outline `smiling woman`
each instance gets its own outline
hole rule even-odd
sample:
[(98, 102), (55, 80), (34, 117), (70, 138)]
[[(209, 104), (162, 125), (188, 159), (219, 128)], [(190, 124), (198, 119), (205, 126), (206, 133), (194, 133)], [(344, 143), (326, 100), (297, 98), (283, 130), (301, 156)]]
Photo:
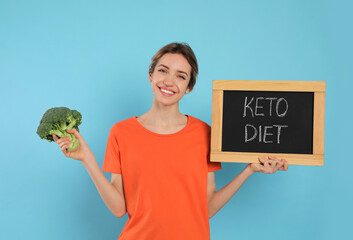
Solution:
[[(149, 72), (150, 74), (154, 72), (156, 66), (159, 61), (165, 54), (170, 53), (179, 54), (183, 56), (187, 61), (192, 70), (184, 72), (182, 73), (186, 74), (189, 78), (190, 80), (188, 86), (188, 87), (191, 91), (196, 83), (196, 79), (198, 74), (198, 65), (196, 57), (193, 51), (189, 45), (184, 43), (170, 43), (159, 50), (153, 57), (149, 68)], [(188, 76), (188, 73), (190, 73), (190, 76)]]
[(109, 133), (102, 171), (112, 172), (110, 183), (100, 169), (92, 152), (80, 134), (76, 130), (71, 131), (80, 142), (79, 150), (67, 153), (65, 149), (70, 143), (69, 139), (55, 139), (66, 156), (80, 160), (90, 175), (105, 203), (115, 216), (121, 217), (128, 213), (129, 218), (118, 239), (130, 240), (134, 239), (147, 240), (174, 240), (206, 240), (210, 238), (209, 218), (216, 214), (235, 193), (249, 176), (256, 171), (260, 171), (269, 173), (288, 169), (285, 160), (279, 160), (275, 158), (261, 159), (262, 164), (250, 164), (229, 184), (217, 192), (214, 177), (214, 171), (222, 169), (221, 164), (217, 162), (210, 162), (210, 135), (211, 129), (208, 124), (190, 115), (179, 113), (179, 101), (194, 88), (198, 71), (197, 60), (190, 46), (184, 43), (171, 43), (159, 50), (152, 60), (149, 70), (148, 78), (154, 95), (151, 109), (140, 117), (134, 116), (114, 124)]
[(171, 53), (167, 53), (161, 57), (153, 73), (149, 73), (149, 80), (152, 86), (152, 90), (154, 94), (154, 104), (163, 104), (169, 105), (174, 104), (178, 104), (179, 100), (186, 94), (190, 92), (189, 84), (190, 80), (189, 73), (190, 75), (191, 68), (186, 59), (181, 54)]

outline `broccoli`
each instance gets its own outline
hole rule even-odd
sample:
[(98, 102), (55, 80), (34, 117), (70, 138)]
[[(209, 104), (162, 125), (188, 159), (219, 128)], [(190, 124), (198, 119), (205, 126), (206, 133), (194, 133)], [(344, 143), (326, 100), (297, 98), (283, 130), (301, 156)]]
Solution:
[(47, 110), (44, 114), (37, 129), (37, 133), (41, 139), (44, 139), (50, 142), (54, 141), (52, 134), (54, 134), (60, 138), (65, 137), (69, 137), (72, 142), (67, 150), (69, 152), (75, 151), (79, 146), (79, 142), (74, 135), (66, 132), (68, 130), (75, 128), (78, 132), (79, 130), (78, 126), (81, 124), (82, 116), (77, 110), (71, 110), (65, 107), (55, 107)]

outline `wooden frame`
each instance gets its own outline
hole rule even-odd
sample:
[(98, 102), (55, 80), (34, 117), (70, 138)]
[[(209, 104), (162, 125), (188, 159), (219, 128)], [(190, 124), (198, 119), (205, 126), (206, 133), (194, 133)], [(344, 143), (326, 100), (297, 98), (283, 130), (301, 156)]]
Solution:
[[(211, 152), (210, 157), (212, 162), (231, 162), (254, 163), (258, 163), (258, 157), (262, 155), (266, 157), (270, 155), (280, 158), (285, 158), (290, 165), (307, 165), (324, 166), (324, 132), (325, 110), (325, 90), (326, 86), (325, 81), (263, 81), (241, 80), (213, 80), (212, 111), (211, 145)], [(263, 91), (314, 92), (314, 107), (313, 130), (313, 154), (298, 154), (276, 153), (232, 152), (222, 152), (222, 139), (223, 105), (223, 90)]]

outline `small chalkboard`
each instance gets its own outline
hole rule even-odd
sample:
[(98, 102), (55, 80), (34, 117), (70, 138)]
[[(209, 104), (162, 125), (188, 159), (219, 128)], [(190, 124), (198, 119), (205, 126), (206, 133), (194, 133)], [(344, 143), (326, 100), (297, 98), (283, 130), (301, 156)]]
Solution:
[(321, 81), (250, 81), (228, 80), (214, 80), (213, 87), (212, 121), (211, 144), (211, 161), (224, 162), (258, 162), (258, 157), (271, 155), (281, 158), (285, 158), (289, 164), (308, 165), (324, 165), (324, 126), (325, 92), (325, 82)]

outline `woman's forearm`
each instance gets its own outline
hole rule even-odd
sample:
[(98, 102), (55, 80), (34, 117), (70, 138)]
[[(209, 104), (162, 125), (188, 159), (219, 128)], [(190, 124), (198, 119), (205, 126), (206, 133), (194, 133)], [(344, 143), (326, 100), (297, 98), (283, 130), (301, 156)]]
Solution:
[(253, 169), (252, 171), (249, 165), (238, 175), (228, 184), (221, 189), (215, 192), (214, 193), (210, 199), (208, 203), (209, 218), (210, 218), (216, 214), (232, 197), (240, 188), (245, 181), (253, 174)]
[(113, 214), (117, 217), (122, 217), (126, 212), (125, 200), (123, 192), (114, 187), (112, 183), (105, 177), (98, 164), (95, 158), (91, 157), (92, 158), (86, 160), (82, 162), (87, 171), (94, 183), (101, 197), (107, 206)]

